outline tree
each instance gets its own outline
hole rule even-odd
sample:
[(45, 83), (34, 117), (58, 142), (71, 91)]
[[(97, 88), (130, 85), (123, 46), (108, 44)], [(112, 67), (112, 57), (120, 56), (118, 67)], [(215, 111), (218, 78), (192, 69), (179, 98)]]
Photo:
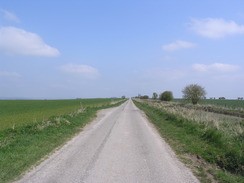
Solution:
[(154, 91), (152, 98), (156, 100), (158, 98), (158, 94), (155, 92)]
[(189, 84), (191, 85), (187, 85), (182, 91), (184, 100), (185, 99), (191, 100), (194, 105), (198, 103), (199, 100), (204, 98), (206, 94), (206, 93), (205, 89), (201, 86), (197, 84)]
[(173, 100), (173, 95), (171, 91), (164, 91), (160, 96), (160, 100), (165, 101), (169, 101)]
[(140, 99), (149, 99), (149, 96), (145, 95), (143, 96), (141, 96)]

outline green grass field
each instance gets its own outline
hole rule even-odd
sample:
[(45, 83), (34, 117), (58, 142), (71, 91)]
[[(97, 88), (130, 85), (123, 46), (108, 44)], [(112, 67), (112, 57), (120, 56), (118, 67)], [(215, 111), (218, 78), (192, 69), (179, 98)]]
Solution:
[(110, 103), (114, 100), (119, 100), (117, 99), (75, 99), (73, 100), (0, 100), (0, 130), (8, 128), (12, 128), (18, 126), (29, 123), (34, 123), (38, 121), (42, 121), (47, 119), (51, 116), (56, 116), (68, 114), (77, 110), (82, 106), (85, 107), (91, 106), (90, 107), (101, 105), (105, 105)]
[[(0, 182), (3, 183), (12, 182), (24, 172), (45, 157), (55, 149), (62, 146), (62, 145), (76, 134), (80, 132), (84, 126), (95, 118), (97, 111), (103, 109), (111, 107), (115, 107), (126, 101), (126, 99), (123, 100), (119, 99), (80, 99), (78, 100), (35, 100), (25, 101), (27, 100), (19, 101), (0, 101), (1, 111), (0, 117), (1, 119), (1, 125), (5, 124), (5, 129), (1, 126), (2, 130), (0, 130)], [(7, 120), (6, 119), (10, 119), (12, 116), (12, 124)], [(13, 122), (16, 126), (16, 127), (12, 128)], [(34, 117), (36, 121), (32, 122)], [(80, 106), (80, 102), (82, 103), (82, 107)]]
[[(215, 105), (223, 107), (232, 108), (244, 108), (244, 100), (227, 100), (211, 99), (203, 99), (205, 100), (201, 100), (200, 99), (199, 104), (204, 104)], [(189, 102), (190, 104), (190, 101), (187, 101), (183, 99), (174, 99), (174, 101), (179, 102)]]

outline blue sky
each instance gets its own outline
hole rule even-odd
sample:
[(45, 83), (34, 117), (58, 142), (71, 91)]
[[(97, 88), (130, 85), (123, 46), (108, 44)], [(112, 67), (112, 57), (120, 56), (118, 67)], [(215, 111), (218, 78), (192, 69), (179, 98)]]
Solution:
[(244, 5), (243, 0), (207, 0), (203, 1), (181, 0), (164, 1), (160, 0), (117, 0), (91, 1), (75, 0), (64, 1), (52, 0), (33, 1), (29, 0), (1, 0), (0, 5), (0, 98), (25, 98), (48, 99), (110, 97), (120, 97), (124, 95), (131, 97), (139, 94), (152, 96), (153, 92), (161, 93), (167, 90), (172, 91), (175, 97), (182, 97), (182, 90), (186, 85), (195, 83), (204, 87), (207, 92), (207, 97), (225, 97), (230, 99), (244, 96)]

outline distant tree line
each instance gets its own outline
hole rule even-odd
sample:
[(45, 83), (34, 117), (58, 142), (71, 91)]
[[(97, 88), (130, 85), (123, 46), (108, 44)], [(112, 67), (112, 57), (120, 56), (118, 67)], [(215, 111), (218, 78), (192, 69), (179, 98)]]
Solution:
[(135, 98), (145, 99), (149, 99), (149, 96), (147, 95), (142, 95), (144, 96), (139, 96)]
[[(205, 88), (197, 84), (192, 84), (185, 86), (182, 91), (183, 95), (183, 98), (187, 100), (190, 100), (194, 105), (198, 103), (201, 99), (206, 99), (206, 92)], [(172, 101), (173, 99), (173, 93), (170, 91), (164, 91), (163, 93), (159, 94), (158, 95), (155, 91), (152, 95), (152, 99), (154, 100), (158, 100), (158, 99), (162, 101)], [(141, 96), (140, 94), (135, 98), (145, 99), (149, 99), (149, 97), (150, 96), (146, 95)], [(217, 99), (221, 100), (225, 100), (227, 98), (223, 97), (220, 97)], [(240, 100), (244, 100), (244, 98), (243, 97), (239, 97), (236, 99)], [(213, 98), (209, 98), (212, 99), (216, 99), (215, 97)]]
[[(190, 84), (183, 88), (182, 92), (183, 94), (183, 98), (187, 100), (191, 100), (192, 104), (196, 104), (202, 99), (206, 99), (205, 94), (206, 96), (206, 92), (205, 89), (201, 86), (197, 84)], [(159, 95), (155, 92), (154, 93), (153, 92), (152, 99), (157, 100), (159, 97), (159, 100), (164, 101), (172, 101), (174, 97), (173, 98), (173, 93), (170, 91), (165, 91)], [(146, 95), (141, 96), (140, 94), (135, 98), (145, 99), (149, 99), (149, 97), (150, 96)]]

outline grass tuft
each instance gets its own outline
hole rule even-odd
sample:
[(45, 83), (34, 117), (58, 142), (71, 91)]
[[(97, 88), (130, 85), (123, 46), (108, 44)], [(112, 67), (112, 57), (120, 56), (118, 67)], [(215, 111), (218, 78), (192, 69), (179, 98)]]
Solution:
[[(240, 140), (243, 136), (238, 133), (238, 137), (233, 135), (227, 135), (223, 131), (208, 123), (194, 121), (184, 116), (187, 114), (179, 115), (175, 112), (171, 113), (172, 110), (158, 107), (148, 104), (145, 102), (137, 100), (135, 104), (146, 113), (152, 123), (154, 123), (160, 133), (164, 138), (179, 155), (183, 157), (198, 157), (192, 162), (203, 162), (197, 167), (192, 167), (198, 176), (204, 176), (199, 178), (202, 182), (207, 182), (208, 177), (213, 177), (214, 180), (211, 180), (211, 182), (215, 181), (220, 182), (244, 182), (244, 143)], [(181, 111), (178, 108), (177, 111)]]
[(8, 128), (0, 131), (0, 183), (10, 182), (34, 165), (44, 157), (50, 153), (55, 149), (59, 147), (65, 143), (69, 139), (77, 133), (89, 122), (96, 116), (96, 112), (101, 109), (118, 106), (126, 100), (124, 100), (113, 104), (109, 104), (101, 106), (97, 106), (93, 105), (71, 115), (67, 114), (66, 115), (50, 116), (47, 120), (41, 121), (34, 123), (28, 123), (24, 125), (13, 128)]
[(202, 137), (203, 139), (210, 143), (212, 143), (217, 146), (221, 148), (224, 145), (223, 140), (222, 134), (220, 133), (215, 129), (208, 129), (203, 133)]

